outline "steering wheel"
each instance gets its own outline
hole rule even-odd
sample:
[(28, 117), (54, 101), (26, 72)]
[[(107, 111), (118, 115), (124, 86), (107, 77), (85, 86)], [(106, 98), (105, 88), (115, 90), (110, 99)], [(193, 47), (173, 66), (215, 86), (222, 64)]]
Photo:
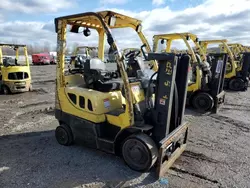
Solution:
[(142, 52), (138, 49), (134, 49), (136, 50), (131, 50), (127, 53), (125, 54), (125, 58), (127, 58), (128, 59), (133, 57), (134, 58), (138, 56), (140, 56), (138, 55)]

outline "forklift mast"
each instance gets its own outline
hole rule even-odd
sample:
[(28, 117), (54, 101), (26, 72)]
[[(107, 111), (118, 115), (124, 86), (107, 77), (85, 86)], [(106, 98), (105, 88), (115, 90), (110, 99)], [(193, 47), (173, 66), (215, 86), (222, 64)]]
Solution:
[(224, 87), (224, 83), (225, 79), (224, 78), (226, 71), (226, 64), (228, 60), (228, 54), (226, 53), (216, 53), (212, 54), (214, 58), (212, 61), (211, 66), (212, 77), (209, 83), (210, 92), (211, 96), (213, 96), (215, 101), (214, 104), (213, 112), (216, 114), (220, 104), (224, 101), (224, 97), (222, 97), (224, 94), (225, 93), (223, 89)]
[[(148, 60), (158, 60), (158, 71), (156, 83), (157, 87), (156, 88), (155, 105), (151, 112), (153, 116), (153, 126), (154, 124), (153, 132), (153, 136), (157, 143), (171, 134), (170, 133), (181, 125), (184, 113), (186, 100), (186, 95), (188, 79), (188, 69), (190, 62), (191, 57), (187, 55), (177, 56), (173, 53), (168, 53), (163, 54), (157, 53), (148, 53)], [(177, 77), (176, 75), (182, 75)]]
[(224, 77), (226, 68), (226, 64), (228, 60), (228, 54), (226, 53), (215, 53), (217, 54), (213, 54), (214, 59), (212, 61), (212, 65), (211, 69), (212, 73), (212, 77), (210, 83), (211, 94), (214, 96), (218, 95), (219, 93), (223, 91), (224, 83)]
[(153, 125), (152, 136), (159, 148), (159, 153), (156, 168), (157, 166), (157, 174), (158, 178), (163, 176), (166, 171), (171, 167), (174, 162), (181, 154), (185, 150), (186, 146), (188, 131), (188, 123), (182, 121), (183, 119), (186, 102), (186, 98), (188, 82), (188, 70), (191, 59), (190, 55), (182, 55), (178, 56), (173, 53), (149, 53), (147, 60), (156, 60), (158, 63), (158, 72), (156, 81), (155, 102), (154, 108), (150, 112), (151, 120), (151, 125)]
[(250, 70), (250, 52), (245, 52), (241, 53), (243, 54), (242, 62), (242, 66), (241, 75), (243, 80), (247, 80), (249, 78)]

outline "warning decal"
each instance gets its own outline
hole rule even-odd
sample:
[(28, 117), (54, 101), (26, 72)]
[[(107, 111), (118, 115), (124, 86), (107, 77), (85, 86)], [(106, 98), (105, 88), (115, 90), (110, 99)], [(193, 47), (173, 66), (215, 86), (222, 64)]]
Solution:
[(110, 103), (109, 99), (104, 99), (104, 106), (105, 108), (109, 108), (110, 107)]
[(159, 102), (161, 105), (165, 105), (165, 101), (166, 103), (165, 99), (161, 98)]
[(222, 69), (223, 64), (223, 60), (218, 60), (216, 68), (216, 73), (220, 73)]

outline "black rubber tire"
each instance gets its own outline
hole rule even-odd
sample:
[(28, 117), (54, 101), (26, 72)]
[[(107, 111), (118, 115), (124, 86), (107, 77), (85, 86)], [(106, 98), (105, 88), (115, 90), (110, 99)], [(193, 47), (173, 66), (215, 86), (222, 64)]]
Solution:
[(10, 88), (9, 90), (8, 86), (4, 85), (1, 87), (1, 92), (5, 95), (7, 95), (11, 93)]
[(245, 83), (243, 79), (239, 78), (234, 78), (230, 80), (229, 83), (229, 89), (233, 91), (241, 91), (245, 90)]
[(61, 125), (57, 127), (55, 131), (55, 136), (58, 143), (62, 145), (67, 146), (72, 145), (73, 141), (73, 136), (71, 131), (69, 127), (64, 125)]
[(147, 171), (153, 166), (156, 161), (158, 157), (158, 150), (156, 145), (154, 141), (147, 135), (143, 133), (139, 133), (141, 134), (135, 134), (130, 136), (126, 139), (125, 140), (122, 145), (122, 156), (126, 164), (132, 169), (136, 171), (142, 172), (146, 172)]
[(214, 106), (214, 102), (213, 98), (210, 94), (202, 92), (200, 93), (198, 93), (193, 97), (192, 102), (193, 107), (199, 111), (205, 112), (211, 110)]
[(29, 92), (32, 92), (33, 91), (33, 87), (31, 83), (29, 89)]

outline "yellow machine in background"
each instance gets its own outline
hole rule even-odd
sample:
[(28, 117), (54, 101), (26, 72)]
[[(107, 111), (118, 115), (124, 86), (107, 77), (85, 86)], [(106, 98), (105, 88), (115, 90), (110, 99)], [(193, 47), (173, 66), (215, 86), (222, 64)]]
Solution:
[(80, 50), (84, 50), (84, 54), (86, 57), (87, 59), (89, 57), (91, 52), (93, 51), (97, 51), (99, 49), (97, 47), (83, 46), (80, 46), (76, 47), (76, 48), (73, 54), (75, 56), (77, 56), (78, 55)]
[(225, 78), (228, 79), (232, 78), (236, 76), (236, 72), (240, 70), (236, 68), (238, 68), (237, 65), (238, 64), (235, 60), (233, 54), (230, 49), (228, 45), (227, 46), (227, 41), (226, 39), (223, 39), (219, 40), (204, 40), (199, 42), (200, 45), (204, 53), (207, 54), (208, 49), (208, 45), (214, 44), (218, 44), (223, 51), (224, 53), (228, 53), (229, 57), (229, 61), (227, 62)]
[[(93, 57), (97, 57), (99, 55), (97, 54), (93, 54), (93, 51), (98, 51), (98, 48), (97, 47), (83, 46), (80, 46), (76, 47), (72, 56), (71, 55), (71, 59), (69, 65), (71, 71), (74, 71), (74, 68), (81, 68), (82, 64), (83, 64), (84, 60), (85, 59)], [(83, 54), (79, 54), (80, 50), (83, 50), (84, 52)], [(90, 56), (91, 51), (92, 53)]]
[[(155, 165), (157, 169), (157, 173), (158, 177), (162, 176), (165, 172), (183, 152), (186, 146), (188, 130), (188, 125), (182, 121), (184, 110), (186, 96), (187, 82), (187, 73), (188, 65), (190, 60), (188, 56), (184, 56), (177, 61), (175, 54), (157, 53), (150, 53), (150, 48), (142, 32), (141, 21), (112, 11), (102, 11), (100, 12), (90, 12), (56, 18), (55, 23), (57, 35), (57, 65), (55, 107), (55, 115), (60, 125), (56, 128), (55, 135), (59, 144), (64, 145), (69, 145), (75, 142), (79, 142), (91, 147), (122, 156), (124, 160), (130, 168), (139, 171), (146, 171)], [(147, 61), (157, 61), (159, 65), (158, 71), (149, 77), (140, 77), (141, 73), (134, 77), (129, 76), (125, 69), (125, 63), (124, 56), (122, 56), (110, 30), (119, 28), (132, 28), (137, 35), (141, 38), (142, 44), (142, 49), (146, 48), (148, 55), (144, 56)], [(70, 32), (79, 34), (81, 28), (84, 28), (83, 33), (85, 37), (91, 34), (90, 29), (95, 29), (98, 33), (98, 58), (92, 58), (84, 60), (84, 66), (76, 72), (72, 73), (65, 71), (65, 64), (66, 30), (67, 26), (71, 26)], [(104, 60), (104, 47), (106, 40), (111, 49), (108, 51), (114, 55), (121, 77), (117, 78), (113, 78), (107, 69)], [(129, 63), (134, 65), (138, 64), (137, 58), (138, 50), (133, 50), (125, 54)], [(139, 73), (141, 68), (137, 66), (131, 66), (139, 68), (133, 71)]]
[(233, 54), (234, 54), (235, 59), (236, 63), (237, 61), (238, 69), (241, 70), (242, 66), (241, 62), (243, 57), (243, 54), (241, 53), (245, 52), (245, 50), (243, 46), (244, 45), (242, 45), (238, 43), (229, 43), (228, 45)]
[[(16, 93), (29, 91), (32, 89), (31, 80), (30, 68), (29, 64), (27, 48), (26, 45), (8, 44), (0, 44), (0, 89), (3, 94)], [(8, 57), (4, 57), (3, 54), (3, 48), (8, 48), (14, 50), (16, 55), (15, 59)], [(21, 64), (19, 60), (19, 53), (20, 49), (22, 49), (24, 53), (25, 59), (25, 63)]]
[(225, 77), (225, 86), (229, 89), (235, 91), (246, 91), (248, 88), (250, 63), (248, 59), (249, 54), (245, 52), (244, 52), (243, 48), (239, 48), (240, 46), (243, 47), (242, 45), (238, 44), (226, 44), (225, 40), (222, 44), (219, 44), (219, 46), (221, 51), (229, 54), (230, 59), (229, 60), (229, 64), (231, 65), (231, 69), (228, 69), (226, 74)]
[(242, 52), (245, 52), (244, 46), (242, 44), (236, 43), (229, 43), (228, 45), (231, 50), (234, 54), (234, 55), (238, 55)]
[[(170, 34), (161, 34), (153, 36), (153, 52), (157, 52), (158, 43), (160, 40), (162, 44), (166, 43), (166, 47), (165, 51), (170, 52), (172, 44), (172, 41), (177, 40), (183, 40), (187, 48), (188, 48), (187, 53), (191, 56), (192, 62), (191, 61), (192, 70), (188, 86), (187, 100), (187, 104), (189, 104), (199, 111), (211, 111), (216, 112), (220, 104), (224, 103), (225, 93), (223, 90), (223, 84), (221, 76), (223, 72), (224, 63), (218, 73), (214, 72), (213, 73), (217, 78), (213, 76), (208, 63), (206, 61), (206, 55), (202, 50), (199, 44), (199, 40), (197, 36), (191, 33), (172, 33)], [(189, 43), (190, 39), (194, 44), (197, 51), (196, 54), (193, 49)], [(219, 63), (216, 60), (215, 64)]]
[(250, 52), (250, 46), (244, 46), (245, 52)]

